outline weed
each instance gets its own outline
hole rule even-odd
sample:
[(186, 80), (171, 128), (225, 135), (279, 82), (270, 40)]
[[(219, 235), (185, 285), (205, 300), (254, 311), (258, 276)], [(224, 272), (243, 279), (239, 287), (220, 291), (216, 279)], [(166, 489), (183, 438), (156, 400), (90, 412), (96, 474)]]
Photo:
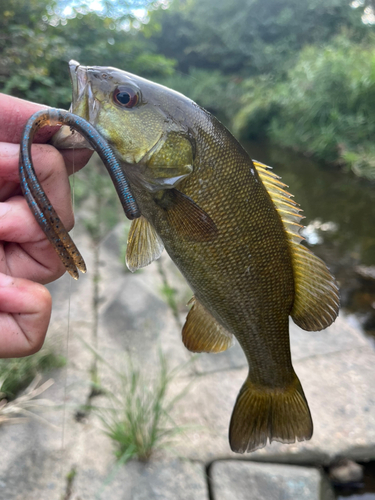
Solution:
[(52, 401), (38, 398), (41, 394), (49, 388), (54, 382), (51, 378), (41, 385), (40, 386), (41, 376), (37, 375), (22, 395), (18, 396), (15, 400), (9, 402), (4, 398), (4, 393), (0, 393), (0, 425), (4, 423), (16, 423), (24, 421), (31, 417), (41, 421), (44, 424), (49, 422), (39, 416), (32, 410), (53, 405)]
[(175, 424), (170, 414), (176, 402), (187, 393), (188, 387), (184, 388), (178, 395), (172, 398), (168, 394), (168, 389), (179, 369), (169, 370), (164, 356), (160, 351), (160, 370), (155, 378), (145, 377), (141, 369), (130, 360), (126, 362), (127, 369), (122, 372), (115, 371), (119, 381), (119, 390), (115, 392), (105, 391), (111, 403), (111, 408), (94, 408), (103, 423), (106, 433), (116, 444), (115, 455), (122, 463), (134, 457), (146, 462), (154, 452), (170, 444), (174, 436), (185, 430)]
[(8, 400), (14, 399), (20, 391), (24, 390), (32, 381), (38, 373), (47, 371), (65, 366), (66, 360), (63, 356), (55, 354), (50, 348), (45, 348), (33, 355), (21, 358), (4, 359), (0, 359), (0, 393)]

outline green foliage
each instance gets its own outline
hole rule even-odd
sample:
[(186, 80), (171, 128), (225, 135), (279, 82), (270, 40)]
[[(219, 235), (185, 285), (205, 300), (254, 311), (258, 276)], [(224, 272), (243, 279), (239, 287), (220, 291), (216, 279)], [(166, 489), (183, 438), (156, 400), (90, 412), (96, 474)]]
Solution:
[(243, 85), (244, 90), (240, 100), (241, 104), (239, 111), (233, 118), (233, 130), (235, 135), (248, 139), (258, 139), (267, 135), (269, 125), (272, 119), (279, 110), (279, 106), (275, 98), (277, 86), (273, 77), (269, 75), (261, 75), (245, 81)]
[(360, 37), (367, 31), (362, 23), (360, 10), (352, 9), (346, 0), (311, 0), (305, 3), (298, 0), (234, 0), (230, 2), (226, 0), (187, 0), (183, 2), (175, 0), (166, 12), (158, 12), (151, 15), (151, 22), (159, 23), (160, 29), (154, 36), (159, 51), (169, 57), (173, 57), (174, 50), (179, 50), (179, 69), (186, 72), (190, 66), (220, 69), (224, 73), (250, 75), (265, 73), (276, 73), (297, 56), (299, 50), (306, 44), (325, 42), (340, 32), (343, 27), (349, 27), (356, 31), (356, 36)]
[(144, 461), (149, 459), (153, 452), (168, 445), (176, 434), (181, 433), (183, 429), (175, 425), (170, 415), (175, 404), (186, 392), (187, 388), (173, 397), (168, 396), (168, 390), (172, 381), (176, 376), (178, 370), (169, 370), (164, 356), (161, 351), (159, 355), (160, 363), (160, 369), (155, 378), (146, 377), (143, 371), (130, 360), (126, 359), (126, 371), (118, 372), (109, 364), (110, 369), (115, 373), (120, 387), (114, 392), (109, 390), (105, 392), (110, 401), (111, 407), (105, 409), (95, 408), (105, 428), (105, 432), (114, 442), (116, 446), (116, 455), (118, 459), (124, 462), (134, 457)]
[[(76, 7), (68, 17), (61, 16), (62, 9), (59, 2), (53, 0), (47, 5), (43, 0), (10, 0), (0, 3), (0, 51), (2, 55), (0, 62), (0, 91), (19, 97), (57, 107), (68, 107), (71, 99), (71, 90), (67, 62), (71, 59), (76, 59), (86, 65), (111, 65), (152, 78), (156, 75), (168, 75), (172, 73), (175, 61), (155, 52), (155, 45), (144, 36), (140, 30), (132, 27), (141, 25), (123, 2), (115, 18), (111, 17), (118, 2), (110, 1), (104, 2), (105, 8), (102, 13), (90, 11), (87, 7)], [(139, 6), (153, 4), (146, 2), (138, 2)]]
[(312, 46), (303, 50), (295, 67), (289, 72), (287, 81), (277, 86), (272, 100), (279, 108), (270, 125), (270, 137), (280, 145), (296, 148), (330, 162), (336, 161), (348, 164), (358, 173), (373, 176), (374, 153), (373, 140), (375, 128), (375, 52), (372, 39), (369, 43), (353, 44), (346, 36), (340, 36), (332, 43), (323, 48)]
[(17, 394), (28, 386), (38, 373), (45, 372), (56, 368), (60, 368), (64, 366), (66, 362), (65, 357), (55, 354), (50, 348), (43, 348), (41, 351), (31, 356), (20, 358), (4, 359), (0, 359), (0, 393), (2, 397), (11, 400), (15, 398)]
[[(361, 20), (365, 8), (374, 8), (373, 0), (366, 0), (355, 10), (348, 0), (312, 0), (308, 2), (297, 0), (174, 0), (170, 2), (155, 0), (103, 0), (101, 10), (93, 10), (88, 2), (76, 0), (53, 0), (47, 4), (41, 0), (10, 0), (0, 4), (0, 91), (53, 106), (68, 108), (71, 93), (67, 63), (71, 58), (88, 65), (112, 65), (160, 82), (183, 93), (210, 111), (239, 135), (252, 138), (268, 136), (281, 145), (298, 149), (329, 161), (338, 161), (350, 166), (357, 174), (373, 176), (373, 148), (371, 142), (374, 121), (371, 112), (373, 108), (373, 26), (364, 24)], [(144, 9), (143, 19), (137, 19), (135, 8)], [(99, 227), (94, 222), (91, 230)]]
[(232, 117), (238, 110), (240, 97), (242, 93), (241, 80), (237, 78), (223, 75), (219, 70), (209, 71), (205, 69), (191, 68), (187, 74), (177, 71), (169, 77), (159, 78), (159, 82), (166, 86), (175, 90), (187, 96), (212, 113), (217, 117), (227, 124), (229, 124)]
[(51, 10), (56, 3), (52, 1), (49, 8), (40, 0), (31, 0), (27, 2), (23, 0), (10, 0), (0, 3), (0, 53), (2, 54), (0, 62), (0, 91), (20, 97), (25, 97), (31, 100), (47, 102), (53, 106), (63, 101), (68, 101), (70, 93), (67, 86), (63, 87), (57, 84), (56, 78), (51, 74), (50, 67), (55, 65), (57, 61), (64, 57), (65, 51), (64, 42), (53, 30), (49, 23)]

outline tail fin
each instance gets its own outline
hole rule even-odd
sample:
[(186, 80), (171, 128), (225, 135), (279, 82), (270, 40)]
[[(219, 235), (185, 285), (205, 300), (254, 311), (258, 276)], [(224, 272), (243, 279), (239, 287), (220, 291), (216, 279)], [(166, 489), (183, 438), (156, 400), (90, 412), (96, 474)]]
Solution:
[(263, 447), (267, 444), (267, 438), (270, 443), (275, 440), (285, 443), (293, 443), (297, 441), (310, 440), (313, 432), (313, 425), (308, 405), (301, 385), (297, 376), (294, 374), (294, 380), (286, 389), (265, 387), (252, 383), (248, 377), (240, 391), (232, 414), (229, 431), (229, 438), (231, 449), (237, 453), (251, 452)]

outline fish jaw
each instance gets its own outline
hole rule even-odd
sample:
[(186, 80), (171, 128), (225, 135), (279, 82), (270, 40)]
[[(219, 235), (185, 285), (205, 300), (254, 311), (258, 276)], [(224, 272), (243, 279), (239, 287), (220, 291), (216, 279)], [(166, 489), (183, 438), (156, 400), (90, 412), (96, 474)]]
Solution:
[[(163, 141), (166, 133), (176, 127), (168, 113), (163, 112), (160, 105), (157, 101), (158, 95), (163, 87), (121, 70), (112, 67), (88, 66), (83, 66), (72, 60), (69, 65), (73, 94), (70, 111), (89, 121), (108, 142), (123, 162), (127, 164), (138, 164), (161, 141), (160, 145)], [(71, 134), (69, 130), (62, 128), (54, 137), (52, 143), (59, 149), (87, 147), (87, 143), (76, 134)], [(127, 109), (114, 102), (114, 91), (125, 87), (131, 89), (139, 97), (139, 104), (132, 109)], [(139, 85), (146, 87), (147, 96), (142, 96)], [(169, 91), (164, 88), (164, 93)]]
[[(87, 73), (88, 68), (79, 64), (77, 61), (71, 60), (69, 64), (70, 77), (72, 86), (72, 102), (69, 111), (85, 119), (94, 126), (96, 126), (99, 109), (99, 103), (95, 98), (92, 91), (91, 84), (88, 78)], [(61, 149), (87, 148), (92, 149), (91, 145), (78, 133), (67, 126), (62, 126), (52, 139), (52, 143), (56, 148)]]

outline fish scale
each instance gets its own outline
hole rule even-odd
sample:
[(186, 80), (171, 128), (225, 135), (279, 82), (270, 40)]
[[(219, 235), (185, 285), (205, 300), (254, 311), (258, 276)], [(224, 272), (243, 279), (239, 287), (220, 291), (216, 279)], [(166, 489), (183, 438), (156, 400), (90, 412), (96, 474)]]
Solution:
[(93, 124), (115, 152), (142, 215), (131, 224), (125, 261), (131, 271), (145, 266), (159, 257), (164, 247), (187, 280), (194, 293), (182, 332), (182, 339), (186, 347), (193, 352), (220, 352), (230, 347), (234, 335), (247, 356), (249, 372), (237, 398), (229, 427), (229, 439), (232, 450), (240, 453), (253, 451), (275, 440), (287, 443), (310, 439), (313, 431), (311, 416), (303, 390), (292, 365), (289, 341), (289, 314), (298, 325), (307, 330), (318, 330), (329, 326), (338, 314), (339, 301), (337, 285), (324, 263), (301, 245), (299, 208), (280, 180), (267, 166), (252, 160), (228, 130), (210, 114), (186, 97), (162, 86), (115, 68), (82, 66), (72, 60), (70, 67), (73, 86), (73, 111)]
[[(179, 234), (170, 227), (162, 209), (155, 211), (154, 201), (143, 191), (135, 192), (142, 214), (151, 221), (164, 242), (166, 249), (189, 283), (198, 298), (206, 308), (212, 308), (214, 317), (227, 329), (234, 333), (242, 346), (249, 361), (251, 372), (265, 372), (259, 377), (265, 380), (270, 372), (268, 364), (261, 363), (256, 347), (257, 336), (262, 334), (253, 325), (259, 324), (259, 316), (270, 337), (269, 341), (278, 348), (274, 350), (279, 359), (288, 360), (290, 356), (288, 327), (284, 319), (282, 329), (278, 317), (288, 317), (293, 301), (294, 285), (287, 239), (280, 219), (258, 176), (251, 173), (252, 162), (242, 148), (233, 148), (231, 142), (213, 154), (212, 141), (204, 141), (208, 134), (221, 135), (221, 125), (216, 132), (210, 123), (211, 115), (203, 115), (205, 119), (198, 122), (196, 161), (193, 174), (179, 185), (179, 190), (189, 196), (206, 212), (213, 218), (220, 236), (213, 242), (191, 243), (180, 238)], [(205, 178), (205, 164), (216, 165), (211, 175), (211, 191), (215, 196), (200, 190), (200, 180)], [(246, 269), (249, 265), (255, 269), (244, 278), (237, 269)], [(265, 220), (263, 215), (267, 210), (274, 215)], [(278, 384), (282, 385), (286, 382), (279, 376)], [(268, 305), (271, 301), (272, 307), (268, 316)], [(289, 380), (290, 373), (282, 373)], [(189, 119), (193, 122), (197, 119), (193, 116)], [(212, 285), (212, 276), (217, 278)], [(216, 255), (212, 258), (212, 247)], [(278, 272), (277, 266), (283, 271)], [(246, 199), (251, 199), (251, 205)], [(260, 245), (262, 241), (268, 243)], [(249, 252), (252, 257), (248, 259)]]

